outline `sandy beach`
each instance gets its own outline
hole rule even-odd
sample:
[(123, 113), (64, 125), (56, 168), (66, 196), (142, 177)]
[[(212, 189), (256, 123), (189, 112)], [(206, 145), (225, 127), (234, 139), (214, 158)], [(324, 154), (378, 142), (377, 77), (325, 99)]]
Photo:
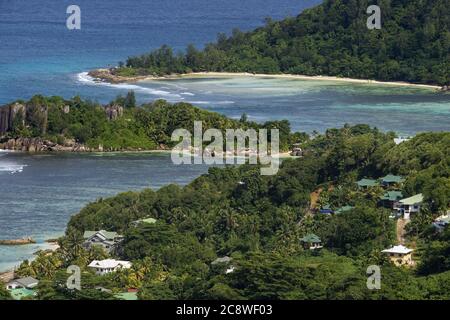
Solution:
[(112, 74), (109, 69), (97, 69), (89, 72), (89, 75), (98, 80), (113, 83), (133, 82), (153, 80), (173, 80), (182, 78), (186, 79), (193, 78), (224, 77), (243, 77), (266, 78), (294, 79), (301, 80), (327, 81), (366, 84), (370, 84), (391, 86), (412, 87), (440, 91), (444, 90), (441, 86), (435, 85), (409, 83), (407, 82), (382, 81), (366, 79), (359, 79), (330, 76), (312, 76), (292, 74), (263, 74), (247, 73), (243, 72), (239, 73), (227, 72), (196, 72), (184, 74), (177, 74), (160, 77), (154, 76), (138, 76), (128, 77)]

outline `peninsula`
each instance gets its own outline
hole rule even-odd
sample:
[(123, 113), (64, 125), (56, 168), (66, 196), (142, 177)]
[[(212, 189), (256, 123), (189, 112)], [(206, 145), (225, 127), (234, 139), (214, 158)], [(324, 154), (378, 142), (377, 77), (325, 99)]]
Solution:
[(234, 29), (231, 36), (219, 34), (216, 42), (208, 44), (200, 51), (190, 44), (184, 52), (176, 53), (167, 45), (146, 54), (130, 57), (115, 68), (96, 70), (89, 74), (95, 78), (110, 82), (121, 82), (180, 75), (195, 76), (208, 74), (212, 72), (216, 75), (241, 75), (295, 77), (306, 79), (344, 81), (398, 85), (420, 84), (448, 91), (450, 82), (449, 11), (445, 0), (384, 2), (379, 4), (383, 16), (381, 29), (369, 30), (366, 26), (367, 15), (366, 11), (367, 5), (348, 2), (326, 0), (318, 6), (305, 10), (296, 17), (289, 17), (280, 21), (267, 20), (265, 25), (249, 32), (244, 32)]

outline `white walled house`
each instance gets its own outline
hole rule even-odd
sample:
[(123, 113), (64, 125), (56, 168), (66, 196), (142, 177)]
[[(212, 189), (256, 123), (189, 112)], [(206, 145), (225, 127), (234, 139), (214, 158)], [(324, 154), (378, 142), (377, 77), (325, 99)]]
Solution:
[(412, 256), (413, 249), (408, 248), (402, 245), (398, 245), (391, 248), (383, 250), (380, 252), (387, 254), (389, 258), (389, 259), (394, 265), (399, 266), (412, 266), (414, 263)]
[(403, 214), (404, 219), (410, 219), (410, 215), (412, 214), (419, 213), (420, 211), (423, 200), (423, 196), (422, 194), (418, 194), (407, 198), (403, 199), (399, 201), (400, 208), (400, 212)]
[(21, 278), (12, 280), (7, 283), (6, 285), (6, 289), (10, 290), (19, 289), (32, 289), (37, 286), (39, 282), (37, 279), (30, 277), (24, 277), (26, 278)]
[(131, 268), (132, 264), (131, 262), (112, 259), (107, 259), (103, 260), (94, 260), (87, 266), (90, 268), (94, 269), (96, 274), (99, 275), (104, 275), (110, 273), (115, 272), (121, 269), (127, 269)]

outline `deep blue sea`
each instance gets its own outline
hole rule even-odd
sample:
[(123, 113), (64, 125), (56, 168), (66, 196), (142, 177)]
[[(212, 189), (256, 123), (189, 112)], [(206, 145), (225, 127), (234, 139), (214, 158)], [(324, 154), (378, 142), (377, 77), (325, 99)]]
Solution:
[[(249, 30), (262, 25), (266, 17), (280, 19), (289, 15), (295, 16), (305, 8), (318, 4), (320, 0), (112, 0), (105, 1), (83, 0), (0, 0), (0, 105), (19, 99), (29, 99), (33, 94), (59, 95), (69, 98), (77, 95), (104, 103), (131, 89), (135, 91), (140, 102), (163, 98), (173, 102), (184, 101), (237, 118), (245, 112), (251, 120), (289, 119), (294, 130), (311, 132), (350, 123), (366, 123), (407, 135), (423, 131), (450, 130), (450, 95), (437, 94), (430, 90), (345, 83), (264, 78), (230, 77), (152, 81), (130, 84), (110, 85), (93, 83), (84, 73), (90, 69), (115, 65), (129, 56), (146, 52), (167, 43), (180, 51), (191, 43), (201, 47), (208, 42), (214, 41), (218, 32), (230, 33), (234, 27)], [(0, 239), (32, 236), (40, 242), (36, 245), (17, 247), (0, 247), (0, 271), (18, 264), (20, 260), (31, 257), (33, 252), (45, 246), (42, 240), (62, 234), (70, 216), (87, 203), (101, 197), (110, 196), (122, 191), (137, 190), (147, 187), (157, 188), (168, 183), (185, 184), (206, 171), (207, 166), (175, 167), (167, 155), (155, 154), (97, 155), (32, 155), (0, 152)], [(81, 30), (67, 30), (66, 25), (66, 7), (72, 3), (81, 7)]]
[[(214, 41), (219, 32), (230, 34), (233, 28), (237, 27), (243, 30), (250, 30), (263, 24), (265, 17), (280, 19), (289, 15), (296, 15), (304, 8), (318, 4), (319, 0), (158, 0), (69, 0), (0, 0), (0, 104), (21, 98), (28, 98), (36, 93), (69, 97), (80, 95), (101, 101), (108, 101), (120, 92), (117, 90), (104, 88), (103, 90), (81, 85), (76, 78), (77, 73), (94, 68), (110, 65), (114, 65), (132, 55), (144, 53), (165, 44), (171, 45), (177, 50), (183, 50), (190, 42), (200, 47), (209, 42)], [(67, 7), (73, 3), (81, 8), (81, 30), (70, 30), (66, 29)]]

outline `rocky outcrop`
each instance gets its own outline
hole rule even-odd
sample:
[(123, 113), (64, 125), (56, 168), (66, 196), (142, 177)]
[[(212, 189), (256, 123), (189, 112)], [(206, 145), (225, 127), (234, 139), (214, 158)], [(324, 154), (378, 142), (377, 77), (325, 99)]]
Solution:
[(122, 76), (115, 74), (115, 69), (113, 68), (111, 69), (98, 69), (88, 72), (88, 75), (92, 77), (95, 81), (100, 82), (105, 82), (114, 84), (128, 82), (136, 82), (141, 80), (150, 79), (155, 79), (158, 77), (142, 76)]
[(27, 237), (27, 238), (18, 239), (8, 240), (0, 240), (0, 245), (19, 245), (32, 244), (37, 242), (32, 238), (31, 237)]
[(13, 129), (13, 125), (16, 118), (19, 115), (23, 126), (25, 119), (26, 109), (24, 105), (18, 103), (14, 103), (14, 104), (1, 107), (0, 108), (0, 135), (1, 135)]
[(58, 144), (51, 141), (40, 138), (11, 138), (0, 144), (0, 149), (20, 151), (29, 152), (50, 152), (54, 151), (69, 152), (86, 152), (103, 151), (103, 149), (100, 145), (98, 149), (89, 148), (83, 144), (77, 143), (72, 139), (66, 139), (64, 144)]

